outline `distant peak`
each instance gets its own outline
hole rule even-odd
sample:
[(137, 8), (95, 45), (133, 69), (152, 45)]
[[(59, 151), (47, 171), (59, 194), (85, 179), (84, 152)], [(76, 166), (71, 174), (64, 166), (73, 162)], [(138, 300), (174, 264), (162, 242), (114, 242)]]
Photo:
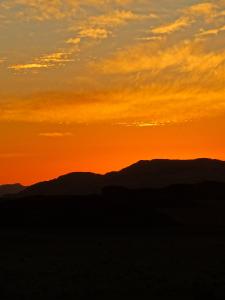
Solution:
[(201, 161), (205, 162), (203, 161), (210, 162), (208, 161), (217, 162), (222, 162), (221, 160), (209, 158), (204, 158), (204, 157), (202, 158), (185, 159), (169, 159), (159, 158), (148, 160), (140, 160), (137, 162), (132, 165), (134, 165), (150, 163), (159, 162), (190, 162), (197, 161)]
[(205, 161), (218, 162), (223, 162), (221, 160), (210, 158), (198, 158), (194, 160), (199, 161)]
[(14, 186), (15, 187), (24, 187), (22, 184), (18, 183), (14, 183), (10, 184), (0, 184), (0, 187), (4, 187), (2, 186), (7, 187), (13, 186), (12, 187)]
[(186, 159), (163, 159), (157, 158), (159, 159), (145, 160), (140, 160), (135, 163), (130, 165), (131, 166), (126, 167), (121, 170), (122, 172), (128, 170), (141, 168), (155, 166), (153, 167), (162, 166), (172, 165), (183, 164), (191, 164), (189, 165), (198, 164), (202, 164), (217, 163), (221, 164), (225, 163), (224, 161), (221, 161), (217, 159), (206, 158), (202, 158)]

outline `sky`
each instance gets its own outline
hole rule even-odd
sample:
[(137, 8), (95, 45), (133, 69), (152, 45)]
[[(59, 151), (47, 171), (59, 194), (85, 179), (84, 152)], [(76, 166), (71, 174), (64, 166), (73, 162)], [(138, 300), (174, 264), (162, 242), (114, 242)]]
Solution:
[(75, 171), (90, 171), (100, 173), (120, 169), (141, 159), (165, 158), (188, 159), (199, 157), (225, 159), (225, 0), (209, 1), (193, 0), (42, 0), (0, 0), (0, 184), (18, 182), (29, 184), (56, 177), (62, 174)]

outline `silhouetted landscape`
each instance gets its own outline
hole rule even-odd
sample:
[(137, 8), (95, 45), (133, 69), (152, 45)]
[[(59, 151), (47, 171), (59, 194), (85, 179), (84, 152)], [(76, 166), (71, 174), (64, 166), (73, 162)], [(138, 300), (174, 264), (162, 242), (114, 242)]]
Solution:
[(20, 184), (8, 184), (6, 185), (0, 185), (0, 197), (1, 197), (8, 194), (16, 194), (24, 190), (26, 188)]
[(109, 186), (120, 186), (133, 189), (138, 188), (158, 188), (176, 184), (186, 184), (197, 183), (207, 181), (225, 182), (225, 162), (217, 160), (206, 159), (186, 160), (159, 160), (145, 161), (140, 161), (132, 165), (117, 172), (112, 172), (102, 175), (92, 173), (78, 172), (65, 175), (53, 180), (35, 184), (27, 188), (20, 193), (21, 196), (40, 195), (77, 195), (100, 194), (103, 188)]
[(110, 299), (116, 296), (137, 296), (142, 298), (146, 294), (154, 299), (173, 299), (179, 296), (179, 299), (196, 299), (200, 297), (207, 299), (225, 299), (224, 276), (225, 226), (225, 162), (207, 159), (198, 159), (193, 161), (164, 160), (140, 161), (120, 171), (103, 175), (88, 173), (74, 173), (62, 176), (56, 179), (26, 187), (19, 185), (1, 189), (5, 195), (0, 198), (0, 234), (2, 243), (1, 250), (1, 263), (4, 299), (12, 297), (19, 299), (47, 299), (51, 298), (66, 299), (73, 297), (103, 296)]
[(13, 0), (0, 0), (0, 233), (0, 300), (36, 300), (123, 299), (174, 300), (225, 299), (225, 52), (225, 0)]

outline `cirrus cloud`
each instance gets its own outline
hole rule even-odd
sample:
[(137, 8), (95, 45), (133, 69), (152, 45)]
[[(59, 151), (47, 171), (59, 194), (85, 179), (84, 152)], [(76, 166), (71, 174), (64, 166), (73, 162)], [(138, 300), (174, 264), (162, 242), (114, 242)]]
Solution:
[(66, 63), (74, 61), (71, 57), (74, 51), (75, 50), (68, 52), (67, 51), (61, 52), (57, 52), (49, 54), (44, 55), (34, 59), (34, 61), (30, 63), (19, 64), (15, 64), (8, 67), (8, 68), (13, 70), (16, 71), (26, 71), (31, 70), (46, 69), (51, 68), (57, 66), (61, 66), (65, 64)]
[(182, 17), (170, 23), (165, 25), (162, 25), (158, 27), (152, 29), (151, 32), (155, 34), (168, 34), (179, 30), (189, 26), (193, 23), (193, 19), (192, 21), (189, 17)]

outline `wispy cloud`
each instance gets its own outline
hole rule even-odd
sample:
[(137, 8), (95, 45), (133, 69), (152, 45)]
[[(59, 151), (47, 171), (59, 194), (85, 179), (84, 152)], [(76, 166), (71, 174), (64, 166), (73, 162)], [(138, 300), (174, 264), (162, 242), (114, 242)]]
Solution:
[(99, 39), (103, 39), (107, 38), (110, 34), (110, 31), (106, 30), (108, 29), (98, 28), (85, 28), (81, 30), (80, 30), (78, 34), (80, 38), (88, 38)]
[(112, 35), (112, 30), (116, 28), (134, 21), (140, 21), (152, 18), (156, 18), (156, 14), (138, 14), (130, 10), (114, 10), (105, 14), (95, 15), (90, 17), (85, 20), (82, 25), (79, 26), (79, 29), (77, 29), (77, 25), (71, 27), (71, 31), (72, 30), (77, 32), (77, 36), (68, 40), (67, 39), (67, 43), (73, 43), (73, 40), (76, 44), (79, 39), (86, 38), (101, 39), (105, 39)]
[(68, 52), (64, 51), (66, 52), (58, 52), (42, 56), (38, 59), (39, 61), (48, 63), (53, 64), (59, 64), (67, 62), (70, 62), (74, 60), (70, 58), (72, 54), (72, 52)]
[[(2, 0), (0, 4), (1, 9), (12, 17), (18, 16), (18, 22), (24, 22), (19, 41), (15, 40), (16, 48), (11, 50), (13, 41), (8, 39), (8, 45), (3, 52), (10, 54), (9, 69), (19, 73), (41, 73), (36, 79), (31, 76), (22, 76), (19, 81), (17, 76), (5, 76), (4, 80), (14, 86), (17, 91), (21, 86), (21, 91), (14, 101), (0, 101), (0, 120), (29, 122), (82, 123), (107, 122), (111, 124), (122, 123), (138, 127), (164, 126), (171, 123), (224, 111), (224, 77), (225, 55), (223, 47), (224, 15), (225, 4), (224, 0), (204, 2), (200, 0), (196, 1), (100, 0), (55, 0), (51, 1), (41, 0)], [(63, 137), (63, 132), (40, 132), (41, 137)], [(56, 70), (49, 76), (42, 75), (41, 70), (55, 69), (68, 64), (68, 68)], [(32, 92), (38, 89), (44, 93), (37, 99)], [(27, 43), (34, 40), (34, 45), (24, 48)], [(210, 43), (210, 35), (214, 36), (215, 44)], [(55, 93), (46, 93), (46, 89), (51, 90), (57, 89)], [(78, 52), (80, 60), (73, 63)], [(51, 53), (48, 49), (55, 46), (56, 50)], [(11, 26), (17, 26), (17, 18)], [(72, 91), (82, 92), (75, 96)], [(15, 34), (21, 29), (15, 27)], [(69, 93), (62, 96), (62, 90)], [(31, 95), (25, 99), (24, 94)], [(26, 25), (27, 20), (32, 23)], [(47, 22), (41, 24), (36, 22)]]
[(154, 18), (157, 16), (153, 14), (145, 15), (143, 15), (132, 12), (134, 11), (126, 10), (116, 10), (106, 14), (90, 17), (89, 22), (91, 24), (94, 26), (99, 26), (110, 27), (110, 28), (119, 26), (127, 23), (133, 21), (138, 21), (150, 18)]
[(225, 31), (225, 24), (224, 26), (217, 28), (209, 29), (207, 30), (201, 29), (200, 34), (199, 32), (198, 36), (203, 36), (216, 35), (220, 33), (221, 32)]
[(81, 38), (75, 37), (77, 38), (71, 38), (66, 41), (67, 44), (70, 44), (77, 45), (81, 42)]
[[(78, 0), (54, 0), (50, 1), (42, 0), (37, 1), (35, 0), (2, 0), (1, 8), (13, 12), (14, 16), (20, 19), (29, 21), (30, 20), (34, 20), (42, 22), (47, 20), (61, 20), (72, 16), (76, 14), (81, 5), (82, 1)], [(91, 5), (91, 0), (89, 2)]]
[[(56, 102), (54, 97), (48, 96), (48, 105), (41, 98), (35, 101), (31, 98), (27, 100), (2, 104), (0, 106), (1, 113), (0, 120), (29, 122), (42, 122), (68, 124), (93, 124), (97, 123), (106, 124), (122, 124), (125, 126), (146, 127), (165, 126), (172, 123), (185, 122), (203, 117), (224, 113), (225, 112), (224, 95), (224, 87), (213, 91), (211, 87), (207, 89), (194, 86), (190, 83), (191, 88), (186, 89), (177, 82), (173, 87), (168, 82), (167, 86), (149, 86), (147, 85), (140, 90), (136, 90), (131, 87), (130, 90), (113, 92), (107, 94), (103, 92), (102, 95), (98, 95), (98, 102), (94, 102), (84, 103), (81, 98), (82, 104), (78, 104), (73, 100), (69, 105), (67, 101)], [(45, 137), (54, 138), (65, 136), (65, 132), (56, 132), (41, 132), (41, 136)], [(70, 133), (66, 133), (66, 136), (70, 137)], [(85, 94), (83, 99), (88, 98)]]
[(137, 38), (137, 40), (142, 41), (160, 41), (164, 38), (161, 36), (160, 36), (156, 35), (158, 36), (153, 36), (141, 37)]
[(144, 15), (138, 14), (132, 11), (128, 10), (115, 10), (106, 14), (101, 14), (96, 16), (92, 16), (87, 19), (80, 27), (78, 31), (77, 30), (77, 26), (71, 27), (71, 29), (77, 31), (77, 37), (67, 40), (67, 43), (75, 44), (80, 43), (82, 38), (101, 39), (105, 39), (112, 35), (112, 30), (118, 27), (129, 23), (133, 21), (139, 21), (151, 18), (156, 18), (156, 15), (152, 14)]
[(201, 16), (205, 16), (207, 17), (212, 16), (210, 17), (215, 16), (217, 7), (217, 4), (212, 2), (205, 2), (201, 3), (195, 4), (189, 7), (185, 8), (183, 12), (186, 14), (190, 15)]
[(9, 66), (9, 69), (11, 69), (15, 71), (26, 71), (31, 70), (46, 69), (54, 67), (63, 65), (68, 62), (72, 62), (73, 60), (71, 57), (71, 56), (73, 52), (72, 51), (70, 52), (58, 52), (41, 56), (39, 58), (35, 58), (33, 62), (30, 63), (18, 64), (13, 65)]
[(212, 2), (202, 2), (197, 4), (196, 4), (186, 7), (180, 11), (181, 16), (173, 22), (167, 23), (165, 25), (161, 25), (152, 29), (151, 32), (157, 34), (169, 34), (185, 28), (190, 26), (194, 23), (199, 22), (200, 17), (203, 17), (205, 21), (210, 22), (214, 22), (215, 18), (223, 16), (223, 12), (222, 7), (224, 7), (225, 3), (221, 2), (214, 3)]
[(72, 136), (74, 135), (70, 132), (43, 132), (45, 133), (40, 133), (39, 136), (44, 137), (56, 138), (67, 137)]
[(9, 69), (12, 69), (16, 71), (25, 70), (27, 70), (48, 68), (51, 67), (47, 64), (31, 63), (27, 63), (29, 64), (18, 64), (10, 66), (9, 65)]
[(156, 122), (158, 121), (152, 122), (146, 122), (140, 121), (136, 121), (134, 122), (126, 122), (118, 123), (118, 125), (120, 125), (128, 127), (138, 127), (142, 128), (149, 127), (154, 127), (165, 126), (170, 124), (174, 122), (167, 121), (169, 122)]
[(113, 74), (126, 74), (144, 71), (159, 72), (168, 68), (172, 68), (179, 72), (196, 72), (197, 74), (206, 72), (210, 70), (215, 70), (225, 62), (225, 53), (224, 51), (216, 53), (212, 51), (205, 53), (197, 43), (187, 42), (182, 42), (182, 43), (168, 47), (161, 51), (161, 47), (152, 47), (152, 45), (140, 44), (126, 50), (122, 50), (110, 58), (104, 60), (98, 65), (95, 66), (104, 73)]
[(134, 1), (132, 0), (84, 0), (53, 0), (49, 1), (43, 0), (2, 0), (0, 4), (0, 8), (6, 11), (10, 11), (14, 17), (19, 19), (28, 21), (33, 20), (41, 22), (45, 21), (54, 20), (73, 19), (78, 13), (83, 11), (86, 7), (95, 8), (100, 6), (106, 8), (111, 8), (118, 5), (121, 6), (125, 6)]
[(193, 22), (189, 17), (181, 17), (173, 22), (153, 28), (151, 31), (152, 33), (157, 34), (169, 34), (173, 32), (177, 31), (186, 27), (190, 26)]

